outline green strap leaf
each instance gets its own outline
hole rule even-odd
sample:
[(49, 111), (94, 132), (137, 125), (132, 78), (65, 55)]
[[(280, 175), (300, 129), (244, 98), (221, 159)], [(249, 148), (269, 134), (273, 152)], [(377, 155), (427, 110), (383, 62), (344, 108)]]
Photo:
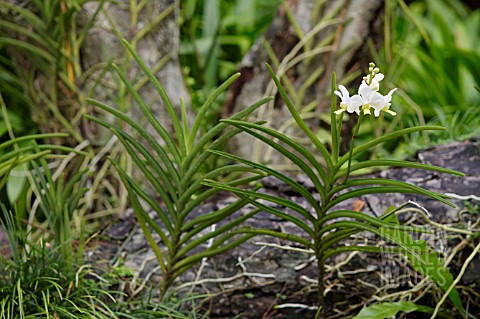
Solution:
[[(311, 193), (301, 185), (297, 182), (285, 175), (275, 170), (271, 169), (264, 165), (263, 165), (243, 159), (225, 152), (211, 150), (210, 152), (239, 162), (263, 171), (268, 174), (274, 176), (283, 181), (300, 193), (312, 206), (318, 214), (320, 210), (317, 202)], [(313, 222), (314, 217), (309, 213), (305, 217)]]
[[(156, 190), (157, 190), (170, 211), (175, 211), (172, 201), (177, 203), (178, 199), (177, 191), (172, 182), (170, 176), (159, 163), (158, 159), (153, 157), (151, 153), (136, 140), (134, 138), (120, 130), (111, 128), (112, 130), (124, 147), (135, 163)], [(144, 161), (139, 157), (138, 153), (144, 157)]]
[[(171, 136), (153, 114), (150, 108), (146, 105), (144, 101), (127, 78), (117, 65), (113, 64), (111, 65), (120, 77), (122, 81), (125, 85), (135, 101), (149, 122), (165, 142), (167, 148), (174, 158), (176, 163), (181, 163), (182, 161), (178, 148)], [(180, 144), (180, 139), (183, 138), (183, 133), (181, 136), (177, 135)]]
[[(90, 119), (110, 129), (113, 134), (116, 135), (125, 148), (127, 152), (138, 167), (156, 190), (157, 190), (167, 206), (170, 212), (175, 212), (172, 201), (177, 201), (176, 188), (171, 184), (172, 180), (172, 173), (177, 174), (173, 166), (168, 167), (169, 163), (163, 162), (167, 169), (167, 173), (160, 165), (161, 161), (155, 158), (139, 143), (134, 138), (110, 124), (102, 120), (95, 118)], [(168, 156), (164, 151), (160, 159)], [(139, 157), (138, 153), (144, 156), (145, 162)], [(160, 146), (159, 151), (160, 153), (164, 150)], [(153, 175), (154, 171), (158, 176)], [(150, 165), (149, 169), (146, 164)], [(168, 194), (164, 191), (168, 191)]]
[[(55, 57), (52, 55), (47, 51), (35, 45), (33, 45), (23, 41), (11, 38), (5, 37), (0, 37), (0, 44), (14, 46), (29, 52), (32, 57), (41, 57), (45, 59), (44, 61), (46, 60), (47, 64), (51, 65), (55, 65)], [(39, 63), (39, 67), (43, 64)]]
[[(200, 153), (205, 149), (207, 144), (211, 143), (208, 148), (214, 149), (220, 144), (224, 142), (236, 134), (230, 135), (230, 133), (225, 134), (220, 137), (213, 143), (210, 142), (223, 131), (229, 124), (223, 123), (219, 123), (211, 129), (206, 133), (196, 142), (191, 151), (185, 159), (183, 163), (184, 168), (185, 167), (189, 169), (185, 175), (187, 176), (191, 175), (198, 170), (198, 165), (201, 165), (205, 159), (205, 158), (200, 159), (196, 157)], [(233, 115), (229, 119), (237, 120), (247, 116), (262, 105), (272, 100), (272, 97), (267, 97), (253, 104), (247, 108)], [(202, 154), (201, 157), (209, 156), (208, 155)]]
[(333, 168), (333, 164), (331, 156), (325, 146), (315, 135), (302, 119), (295, 107), (289, 98), (286, 92), (270, 66), (267, 63), (266, 66), (271, 75), (274, 82), (278, 89), (281, 96), (294, 119), (299, 126), (319, 151), (326, 162), (330, 172)]
[(403, 188), (397, 187), (381, 186), (376, 187), (368, 187), (357, 189), (351, 190), (336, 197), (332, 197), (332, 200), (327, 204), (325, 209), (327, 210), (344, 201), (348, 199), (358, 197), (364, 195), (370, 194), (391, 193), (404, 193), (417, 194), (419, 193), (412, 190), (407, 190)]
[(202, 181), (205, 179), (209, 179), (214, 180), (219, 176), (230, 173), (235, 172), (237, 173), (242, 172), (248, 172), (265, 176), (262, 172), (250, 167), (245, 166), (236, 164), (237, 165), (228, 165), (217, 168), (205, 174), (194, 181), (185, 191), (180, 197), (179, 202), (186, 203), (191, 197), (193, 195), (199, 190), (202, 185)]
[(335, 113), (337, 101), (337, 97), (334, 92), (336, 89), (336, 73), (332, 71), (331, 86), (331, 105), (330, 110), (331, 124), (331, 135), (332, 141), (331, 139), (332, 147), (333, 163), (336, 163), (338, 161), (339, 151), (339, 139), (340, 135), (338, 131), (337, 124), (337, 117)]
[(221, 147), (225, 143), (232, 137), (241, 132), (241, 130), (237, 129), (236, 130), (232, 130), (222, 135), (218, 138), (205, 149), (198, 149), (196, 154), (198, 155), (193, 162), (188, 159), (194, 159), (193, 153), (189, 154), (186, 161), (181, 165), (186, 171), (183, 177), (182, 190), (188, 188), (191, 184), (194, 177), (199, 171), (201, 167), (205, 162), (212, 154), (206, 150), (211, 149), (216, 149)]
[(455, 208), (456, 206), (443, 198), (451, 198), (448, 196), (431, 191), (429, 191), (417, 186), (406, 182), (394, 180), (383, 178), (364, 178), (360, 179), (350, 180), (343, 184), (334, 187), (329, 195), (332, 195), (346, 188), (357, 186), (374, 185), (383, 185), (393, 187), (401, 188), (407, 191), (412, 191), (416, 193), (422, 194), (437, 200), (450, 206)]
[(214, 187), (223, 190), (229, 191), (235, 194), (240, 195), (246, 196), (245, 199), (250, 201), (249, 197), (257, 198), (261, 199), (287, 207), (293, 210), (301, 215), (311, 222), (315, 224), (315, 219), (305, 208), (298, 204), (289, 200), (279, 197), (267, 194), (257, 192), (234, 187), (228, 186), (228, 185), (209, 180), (204, 180), (203, 184), (210, 187)]
[[(180, 101), (181, 113), (181, 120), (183, 132), (184, 144), (187, 148), (188, 140), (187, 142), (189, 134), (190, 135), (188, 123), (188, 119), (186, 106), (184, 101), (181, 97)], [(185, 158), (188, 155), (185, 149), (183, 154), (182, 152), (182, 156)]]
[[(419, 251), (420, 253), (413, 255), (408, 251), (404, 253), (408, 258), (413, 268), (418, 272), (424, 275), (431, 277), (436, 284), (445, 291), (447, 291), (454, 281), (453, 277), (448, 268), (444, 267), (442, 262), (434, 251), (430, 251), (425, 240), (414, 240), (409, 233), (396, 229), (381, 228), (381, 232), (389, 237), (393, 238), (412, 250)], [(464, 309), (458, 292), (454, 287), (448, 296), (456, 308), (464, 312)]]
[[(326, 247), (331, 247), (331, 246), (352, 235), (361, 232), (357, 229), (341, 229), (333, 232), (329, 234), (321, 240), (320, 246), (324, 251)], [(390, 224), (394, 223), (395, 224), (400, 225), (394, 214), (408, 205), (408, 203), (405, 203), (397, 207), (391, 206), (386, 209), (385, 213), (381, 215), (378, 219), (382, 221), (386, 221)], [(425, 230), (421, 230), (422, 232)]]
[[(324, 182), (324, 185), (328, 184), (329, 180), (326, 173), (320, 163), (315, 158), (311, 152), (290, 138), (283, 134), (264, 126), (253, 123), (240, 121), (222, 120), (222, 122), (228, 123), (240, 128), (251, 135), (259, 139), (276, 149), (288, 158), (293, 154), (277, 143), (259, 134), (255, 134), (247, 128), (252, 128), (263, 132), (277, 139), (291, 147), (300, 154), (305, 157), (308, 161), (317, 171)], [(320, 181), (307, 164), (296, 157), (292, 156), (291, 160), (307, 174), (320, 194), (324, 194), (324, 187)]]
[(47, 30), (48, 28), (46, 23), (31, 10), (29, 10), (17, 4), (10, 3), (12, 2), (2, 0), (0, 3), (1, 7), (6, 8), (11, 11), (15, 13), (16, 13), (27, 21), (38, 30)]
[(166, 262), (163, 254), (160, 248), (157, 244), (151, 233), (150, 229), (148, 227), (144, 217), (148, 214), (143, 208), (138, 199), (134, 191), (131, 186), (128, 176), (124, 170), (113, 161), (112, 162), (116, 169), (123, 183), (127, 189), (129, 196), (131, 202), (136, 216), (143, 233), (152, 249), (161, 268), (163, 273), (167, 272), (166, 271)]
[[(389, 140), (396, 139), (404, 135), (415, 132), (429, 130), (445, 130), (445, 128), (440, 126), (435, 126), (427, 125), (425, 126), (419, 126), (400, 130), (387, 134), (363, 144), (355, 147), (352, 153), (353, 157), (372, 147), (382, 143)], [(348, 153), (341, 157), (335, 166), (335, 171), (341, 168), (344, 163), (348, 161), (349, 157)]]
[[(210, 188), (210, 189), (203, 191), (190, 199), (186, 204), (184, 208), (181, 213), (181, 220), (184, 220), (193, 209), (212, 196), (221, 190), (217, 188)], [(247, 185), (252, 182), (258, 181), (259, 179), (263, 178), (263, 175), (256, 175), (243, 178), (237, 179), (233, 181), (226, 183), (231, 186)]]
[(260, 228), (243, 227), (235, 232), (243, 233), (247, 233), (257, 235), (265, 235), (281, 239), (286, 240), (297, 243), (303, 246), (308, 249), (313, 249), (313, 243), (306, 239), (293, 234), (285, 233), (273, 230)]
[[(374, 167), (386, 166), (391, 167), (403, 167), (414, 168), (432, 171), (460, 176), (465, 176), (465, 174), (461, 172), (432, 165), (414, 162), (395, 160), (368, 160), (360, 163), (352, 164), (350, 171), (352, 172), (358, 170), (365, 168)], [(342, 177), (346, 175), (346, 169), (338, 172), (334, 177), (334, 181), (336, 181)]]
[(395, 316), (399, 312), (409, 313), (417, 311), (430, 314), (433, 313), (433, 309), (429, 307), (425, 306), (417, 305), (413, 302), (409, 301), (398, 301), (400, 302), (389, 303), (391, 302), (374, 304), (362, 309), (353, 319), (382, 319), (391, 318)]
[[(132, 192), (132, 196), (136, 196), (143, 199), (157, 214), (167, 230), (172, 238), (174, 236), (175, 232), (172, 222), (174, 220), (173, 213), (170, 212), (168, 213), (161, 207), (155, 199), (144, 191), (127, 173), (122, 169), (122, 173), (125, 175), (124, 179), (128, 181)], [(158, 226), (158, 224), (151, 219), (148, 214), (144, 217), (154, 230), (159, 233), (163, 241), (169, 246), (171, 241), (165, 235), (161, 235), (165, 232)], [(121, 169), (118, 163), (112, 159), (110, 159), (117, 169)], [(172, 220), (168, 219), (170, 214)]]
[(204, 215), (199, 216), (185, 222), (181, 229), (181, 231), (185, 233), (179, 242), (179, 245), (182, 245), (188, 240), (200, 231), (213, 224), (222, 220), (236, 212), (241, 208), (247, 204), (247, 201), (243, 199), (238, 199), (238, 200), (221, 209), (214, 211)]
[(240, 194), (236, 194), (241, 198), (246, 200), (253, 205), (268, 212), (285, 220), (293, 223), (299, 227), (311, 237), (314, 238), (314, 232), (312, 228), (308, 226), (305, 222), (298, 218), (282, 211), (278, 209), (265, 205), (247, 196)]
[[(322, 255), (322, 261), (326, 261), (329, 258), (337, 254), (348, 252), (356, 251), (361, 252), (377, 253), (381, 253), (382, 252), (382, 248), (381, 247), (373, 246), (342, 246), (340, 247), (335, 247), (330, 249), (329, 248), (327, 252)], [(401, 250), (395, 247), (395, 252), (401, 252)]]
[(135, 51), (135, 50), (132, 46), (125, 38), (122, 42), (124, 46), (133, 57), (136, 61), (144, 73), (149, 79), (152, 84), (158, 93), (162, 100), (173, 125), (176, 136), (180, 145), (180, 149), (184, 149), (187, 148), (183, 144), (184, 139), (183, 135), (183, 131), (177, 114), (170, 100), (163, 87), (151, 70), (147, 66)]
[(68, 137), (68, 134), (62, 133), (51, 133), (47, 134), (42, 134), (26, 135), (21, 137), (17, 137), (8, 141), (4, 142), (0, 144), (0, 150), (25, 141), (36, 140), (42, 139), (55, 138)]
[(392, 223), (384, 221), (378, 218), (376, 218), (364, 213), (351, 210), (338, 210), (329, 213), (324, 217), (316, 222), (320, 225), (324, 225), (328, 221), (335, 219), (344, 218), (352, 218), (364, 221), (369, 223), (375, 226), (388, 228), (406, 230), (419, 232), (426, 233), (433, 233), (426, 229), (419, 227), (408, 226), (400, 225), (396, 223)]
[(219, 255), (240, 245), (251, 238), (255, 236), (255, 234), (246, 234), (235, 240), (225, 245), (220, 245), (222, 244), (237, 234), (242, 234), (239, 232), (231, 232), (216, 241), (216, 245), (212, 245), (212, 248), (206, 250), (200, 253), (193, 255), (187, 257), (175, 263), (172, 267), (172, 272), (175, 272), (175, 276), (177, 276), (197, 262), (204, 258)]
[(25, 155), (13, 158), (10, 159), (1, 163), (0, 164), (0, 176), (6, 175), (6, 174), (10, 172), (13, 167), (23, 164), (42, 157), (50, 153), (50, 152), (51, 151), (47, 150), (46, 151), (38, 152), (34, 154)]
[[(166, 167), (169, 173), (172, 180), (176, 185), (180, 185), (180, 178), (178, 173), (170, 158), (167, 154), (163, 148), (153, 136), (144, 128), (138, 123), (124, 113), (120, 111), (110, 107), (98, 101), (92, 99), (88, 99), (89, 103), (99, 107), (118, 118), (127, 123), (140, 134), (155, 151), (159, 156), (161, 161)], [(115, 126), (109, 123), (98, 118), (87, 115), (86, 114), (86, 118), (95, 122), (109, 129), (118, 130), (116, 131), (120, 130)]]
[(201, 123), (204, 119), (206, 113), (218, 96), (223, 92), (228, 89), (228, 88), (234, 81), (240, 77), (240, 73), (236, 73), (231, 76), (211, 94), (200, 109), (197, 114), (191, 129), (191, 132), (188, 138), (188, 145), (187, 143), (188, 151), (192, 149)]
[[(370, 232), (377, 235), (382, 238), (386, 239), (394, 243), (403, 249), (407, 253), (416, 258), (420, 263), (424, 263), (424, 262), (419, 255), (419, 253), (416, 247), (410, 246), (406, 243), (395, 236), (393, 236), (388, 232), (382, 231), (385, 229), (392, 230), (388, 228), (377, 228), (367, 224), (354, 221), (347, 221), (341, 220), (323, 227), (320, 231), (320, 235), (334, 229), (340, 229), (342, 228), (347, 230), (351, 229), (352, 230), (357, 229)], [(323, 244), (319, 251), (320, 254), (325, 254), (329, 246)]]
[[(193, 240), (180, 249), (176, 255), (175, 260), (179, 259), (185, 255), (192, 250), (198, 247), (205, 242), (210, 239), (220, 235), (226, 234), (233, 228), (241, 224), (254, 215), (261, 211), (260, 209), (255, 209), (248, 213), (221, 227), (218, 228), (214, 231), (209, 232), (203, 236), (194, 240)], [(215, 224), (216, 220), (213, 220), (206, 223), (200, 227), (202, 231), (203, 230)], [(190, 238), (192, 236), (187, 236)]]
[(14, 23), (4, 20), (0, 20), (0, 27), (5, 28), (7, 28), (15, 32), (15, 33), (20, 34), (27, 38), (36, 42), (38, 47), (42, 47), (46, 48), (51, 47), (51, 48), (55, 47), (56, 44), (51, 37), (46, 37), (44, 38), (37, 33), (26, 27), (21, 26), (19, 23)]

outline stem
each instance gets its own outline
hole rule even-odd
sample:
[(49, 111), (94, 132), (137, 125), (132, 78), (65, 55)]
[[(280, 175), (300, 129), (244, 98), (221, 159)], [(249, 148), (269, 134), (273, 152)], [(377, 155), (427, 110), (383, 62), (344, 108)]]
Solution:
[[(323, 241), (322, 235), (320, 231), (324, 225), (317, 223), (315, 229), (314, 248), (317, 261), (317, 272), (318, 298), (318, 302), (319, 310), (317, 313), (318, 316), (322, 310), (326, 318), (326, 302), (324, 294), (325, 292), (325, 285), (324, 281), (325, 271), (325, 258), (323, 258), (324, 253), (321, 248), (322, 248), (322, 239)], [(318, 220), (321, 220), (326, 214), (326, 210), (323, 208)], [(330, 198), (326, 199), (329, 203)]]
[[(336, 123), (337, 127), (337, 141), (340, 141), (341, 137), (342, 128), (344, 112), (338, 116), (338, 122)], [(340, 144), (339, 146), (340, 142), (338, 142), (338, 147), (336, 151), (337, 153), (337, 155), (339, 155), (340, 149), (339, 150)], [(338, 156), (335, 163), (336, 165), (338, 161)]]
[(339, 140), (337, 132), (336, 114), (335, 113), (336, 105), (337, 101), (336, 96), (334, 92), (336, 89), (336, 76), (335, 72), (332, 72), (331, 87), (331, 96), (332, 94), (331, 103), (331, 108), (330, 112), (331, 118), (331, 125), (332, 149), (333, 163), (336, 164), (338, 160), (339, 152), (338, 154), (339, 146)]
[(158, 302), (160, 303), (165, 302), (165, 300), (168, 290), (171, 286), (173, 283), (173, 281), (170, 275), (172, 273), (168, 272), (166, 273), (162, 273), (162, 282), (160, 285), (160, 289)]
[(349, 152), (349, 156), (348, 163), (347, 171), (344, 182), (345, 184), (348, 180), (351, 168), (352, 157), (355, 140), (357, 136), (361, 123), (363, 119), (364, 113), (361, 111), (356, 125), (354, 131), (352, 135)]
[(321, 255), (317, 255), (318, 273), (318, 279), (317, 277), (318, 285), (318, 304), (323, 310), (325, 314), (326, 312), (326, 302), (324, 294), (325, 292), (325, 285), (324, 281), (325, 271), (325, 264), (323, 256), (323, 252)]

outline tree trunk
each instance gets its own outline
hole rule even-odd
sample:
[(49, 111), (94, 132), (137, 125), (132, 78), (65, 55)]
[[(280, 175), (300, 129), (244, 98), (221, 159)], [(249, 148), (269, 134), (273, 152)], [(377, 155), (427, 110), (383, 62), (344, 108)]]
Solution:
[[(179, 0), (148, 1), (143, 8), (134, 7), (130, 5), (131, 1), (121, 0), (114, 3), (106, 2), (104, 8), (96, 18), (93, 27), (89, 30), (86, 42), (83, 47), (82, 56), (82, 62), (85, 69), (90, 70), (99, 67), (85, 83), (86, 88), (90, 89), (95, 87), (92, 97), (96, 99), (124, 110), (130, 110), (132, 117), (140, 122), (146, 122), (145, 118), (137, 106), (129, 108), (133, 103), (127, 99), (123, 99), (122, 87), (117, 76), (110, 67), (105, 74), (102, 66), (109, 61), (113, 61), (121, 67), (131, 81), (137, 81), (144, 77), (139, 68), (120, 43), (123, 38), (132, 43), (140, 57), (154, 73), (164, 88), (174, 106), (180, 115), (180, 98), (189, 106), (190, 96), (183, 81), (183, 77), (178, 57), (179, 47), (179, 30), (178, 26)], [(172, 132), (172, 123), (167, 120), (165, 108), (155, 88), (147, 82), (139, 88), (140, 95), (156, 116), (168, 130)], [(99, 4), (95, 2), (84, 5), (83, 24), (87, 24), (94, 16)], [(103, 140), (97, 136), (93, 136), (94, 141)]]
[[(318, 1), (310, 0), (287, 0), (284, 6), (279, 9), (273, 23), (244, 58), (240, 66), (241, 78), (231, 89), (230, 96), (226, 106), (226, 114), (232, 114), (258, 100), (265, 95), (276, 95), (275, 101), (257, 112), (251, 119), (253, 121), (266, 120), (268, 126), (292, 136), (303, 136), (295, 126), (285, 105), (278, 95), (265, 66), (265, 62), (270, 63), (288, 89), (290, 86), (294, 91), (286, 89), (297, 109), (307, 120), (311, 128), (319, 133), (320, 140), (329, 134), (323, 131), (329, 129), (329, 118), (331, 74), (335, 70), (339, 82), (348, 75), (358, 78), (364, 73), (363, 67), (368, 65), (371, 59), (368, 53), (367, 38), (381, 39), (382, 32), (381, 21), (382, 1), (377, 0), (335, 1), (328, 1), (322, 6), (317, 5)], [(282, 166), (289, 163), (283, 158), (275, 155), (270, 148), (258, 141), (242, 135), (234, 139), (230, 147), (233, 152), (241, 156), (255, 161), (266, 162)], [(311, 36), (309, 41), (301, 41)], [(375, 46), (382, 41), (374, 41)], [(295, 64), (297, 58), (302, 59)]]

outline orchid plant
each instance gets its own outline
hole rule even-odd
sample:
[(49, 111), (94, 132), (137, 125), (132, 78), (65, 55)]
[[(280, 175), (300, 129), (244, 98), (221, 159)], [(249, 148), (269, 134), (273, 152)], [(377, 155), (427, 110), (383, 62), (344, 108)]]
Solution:
[[(318, 268), (318, 278), (319, 304), (324, 305), (325, 286), (323, 280), (325, 269), (325, 261), (336, 254), (354, 251), (373, 252), (382, 253), (381, 247), (370, 245), (338, 245), (352, 235), (366, 231), (372, 233), (393, 244), (396, 253), (404, 254), (416, 265), (415, 269), (425, 275), (430, 275), (444, 291), (448, 291), (453, 280), (448, 270), (442, 267), (433, 257), (429, 259), (423, 256), (432, 256), (425, 246), (420, 251), (408, 234), (409, 231), (429, 231), (399, 224), (395, 213), (406, 206), (388, 208), (382, 216), (377, 218), (360, 211), (336, 208), (344, 201), (375, 193), (406, 193), (421, 194), (452, 206), (447, 196), (401, 181), (385, 178), (363, 177), (350, 178), (350, 173), (366, 168), (374, 168), (390, 166), (415, 168), (462, 176), (461, 172), (415, 162), (392, 160), (376, 160), (360, 161), (352, 164), (352, 160), (371, 148), (409, 133), (428, 130), (445, 130), (438, 126), (423, 126), (408, 128), (386, 134), (357, 146), (353, 145), (364, 116), (379, 117), (382, 113), (395, 114), (390, 108), (395, 88), (383, 96), (379, 91), (384, 76), (376, 66), (371, 62), (368, 74), (363, 78), (356, 94), (352, 96), (344, 86), (336, 87), (335, 72), (332, 76), (331, 127), (331, 146), (330, 151), (304, 122), (270, 66), (267, 67), (287, 107), (295, 121), (319, 153), (320, 159), (293, 138), (269, 128), (264, 124), (235, 120), (222, 120), (267, 144), (291, 161), (303, 173), (310, 179), (315, 188), (313, 192), (282, 172), (272, 169), (266, 165), (250, 161), (225, 152), (210, 150), (210, 152), (241, 163), (266, 175), (275, 177), (287, 184), (307, 200), (310, 207), (304, 207), (289, 199), (264, 193), (257, 189), (247, 189), (224, 184), (209, 180), (204, 181), (204, 185), (228, 191), (249, 202), (258, 208), (289, 221), (298, 226), (300, 232), (289, 233), (268, 229), (242, 227), (235, 232), (268, 235), (292, 242), (308, 249), (316, 256)], [(344, 113), (358, 114), (358, 118), (351, 140), (349, 152), (340, 155), (339, 146), (342, 137), (340, 134)], [(457, 290), (450, 289), (449, 297), (458, 309), (463, 310)], [(443, 273), (441, 279), (432, 272)], [(337, 110), (337, 95), (341, 100)], [(319, 194), (320, 200), (316, 200), (315, 193)]]
[[(173, 283), (180, 275), (204, 258), (215, 256), (235, 247), (254, 236), (253, 234), (239, 234), (232, 231), (247, 218), (257, 213), (259, 208), (216, 229), (217, 223), (228, 218), (247, 203), (244, 199), (240, 199), (222, 209), (205, 214), (195, 215), (195, 208), (216, 195), (220, 190), (213, 188), (207, 189), (200, 183), (205, 179), (219, 179), (224, 175), (230, 175), (229, 186), (243, 185), (261, 178), (261, 174), (244, 177), (238, 174), (251, 172), (254, 169), (238, 165), (226, 165), (209, 170), (205, 164), (212, 155), (208, 150), (220, 149), (232, 137), (242, 131), (238, 129), (231, 129), (227, 123), (218, 123), (202, 135), (199, 128), (207, 121), (206, 114), (216, 99), (240, 74), (235, 74), (215, 90), (198, 112), (193, 124), (189, 126), (185, 104), (181, 103), (180, 118), (161, 84), (135, 51), (131, 44), (124, 40), (123, 44), (153, 85), (165, 107), (167, 116), (173, 126), (173, 132), (169, 132), (155, 116), (135, 88), (133, 83), (117, 65), (112, 66), (150, 124), (150, 130), (133, 119), (130, 115), (96, 100), (88, 99), (90, 103), (114, 116), (122, 124), (116, 125), (98, 117), (87, 116), (87, 118), (110, 130), (123, 145), (142, 177), (141, 181), (134, 179), (115, 157), (110, 158), (128, 192), (129, 199), (141, 228), (154, 253), (162, 273), (162, 282), (159, 288), (161, 301)], [(272, 98), (266, 98), (257, 102), (240, 112), (231, 116), (230, 120), (241, 120)], [(132, 133), (125, 132), (126, 125), (130, 128)], [(152, 218), (150, 212), (155, 212), (156, 218)]]

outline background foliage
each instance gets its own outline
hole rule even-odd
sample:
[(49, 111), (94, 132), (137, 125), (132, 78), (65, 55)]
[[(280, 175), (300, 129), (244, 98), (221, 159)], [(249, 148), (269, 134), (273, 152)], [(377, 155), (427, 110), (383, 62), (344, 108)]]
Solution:
[(480, 90), (480, 49), (479, 45), (480, 25), (480, 9), (471, 10), (464, 2), (443, 0), (435, 1), (416, 1), (407, 6), (403, 0), (386, 2), (385, 45), (379, 53), (373, 53), (379, 66), (386, 71), (386, 78), (399, 89), (393, 102), (401, 116), (390, 123), (388, 130), (414, 125), (435, 124), (444, 126), (448, 129), (440, 134), (416, 134), (402, 142), (390, 145), (390, 152), (400, 155), (405, 152), (409, 154), (417, 150), (434, 144), (456, 140), (461, 140), (480, 134)]
[(278, 7), (283, 2), (279, 0), (243, 0), (230, 1), (208, 0), (184, 0), (181, 7), (181, 45), (180, 56), (184, 69), (189, 87), (194, 99), (194, 105), (199, 105), (198, 102), (202, 103), (208, 93), (209, 93), (236, 71), (237, 65), (247, 53), (260, 34), (268, 27), (272, 20)]

